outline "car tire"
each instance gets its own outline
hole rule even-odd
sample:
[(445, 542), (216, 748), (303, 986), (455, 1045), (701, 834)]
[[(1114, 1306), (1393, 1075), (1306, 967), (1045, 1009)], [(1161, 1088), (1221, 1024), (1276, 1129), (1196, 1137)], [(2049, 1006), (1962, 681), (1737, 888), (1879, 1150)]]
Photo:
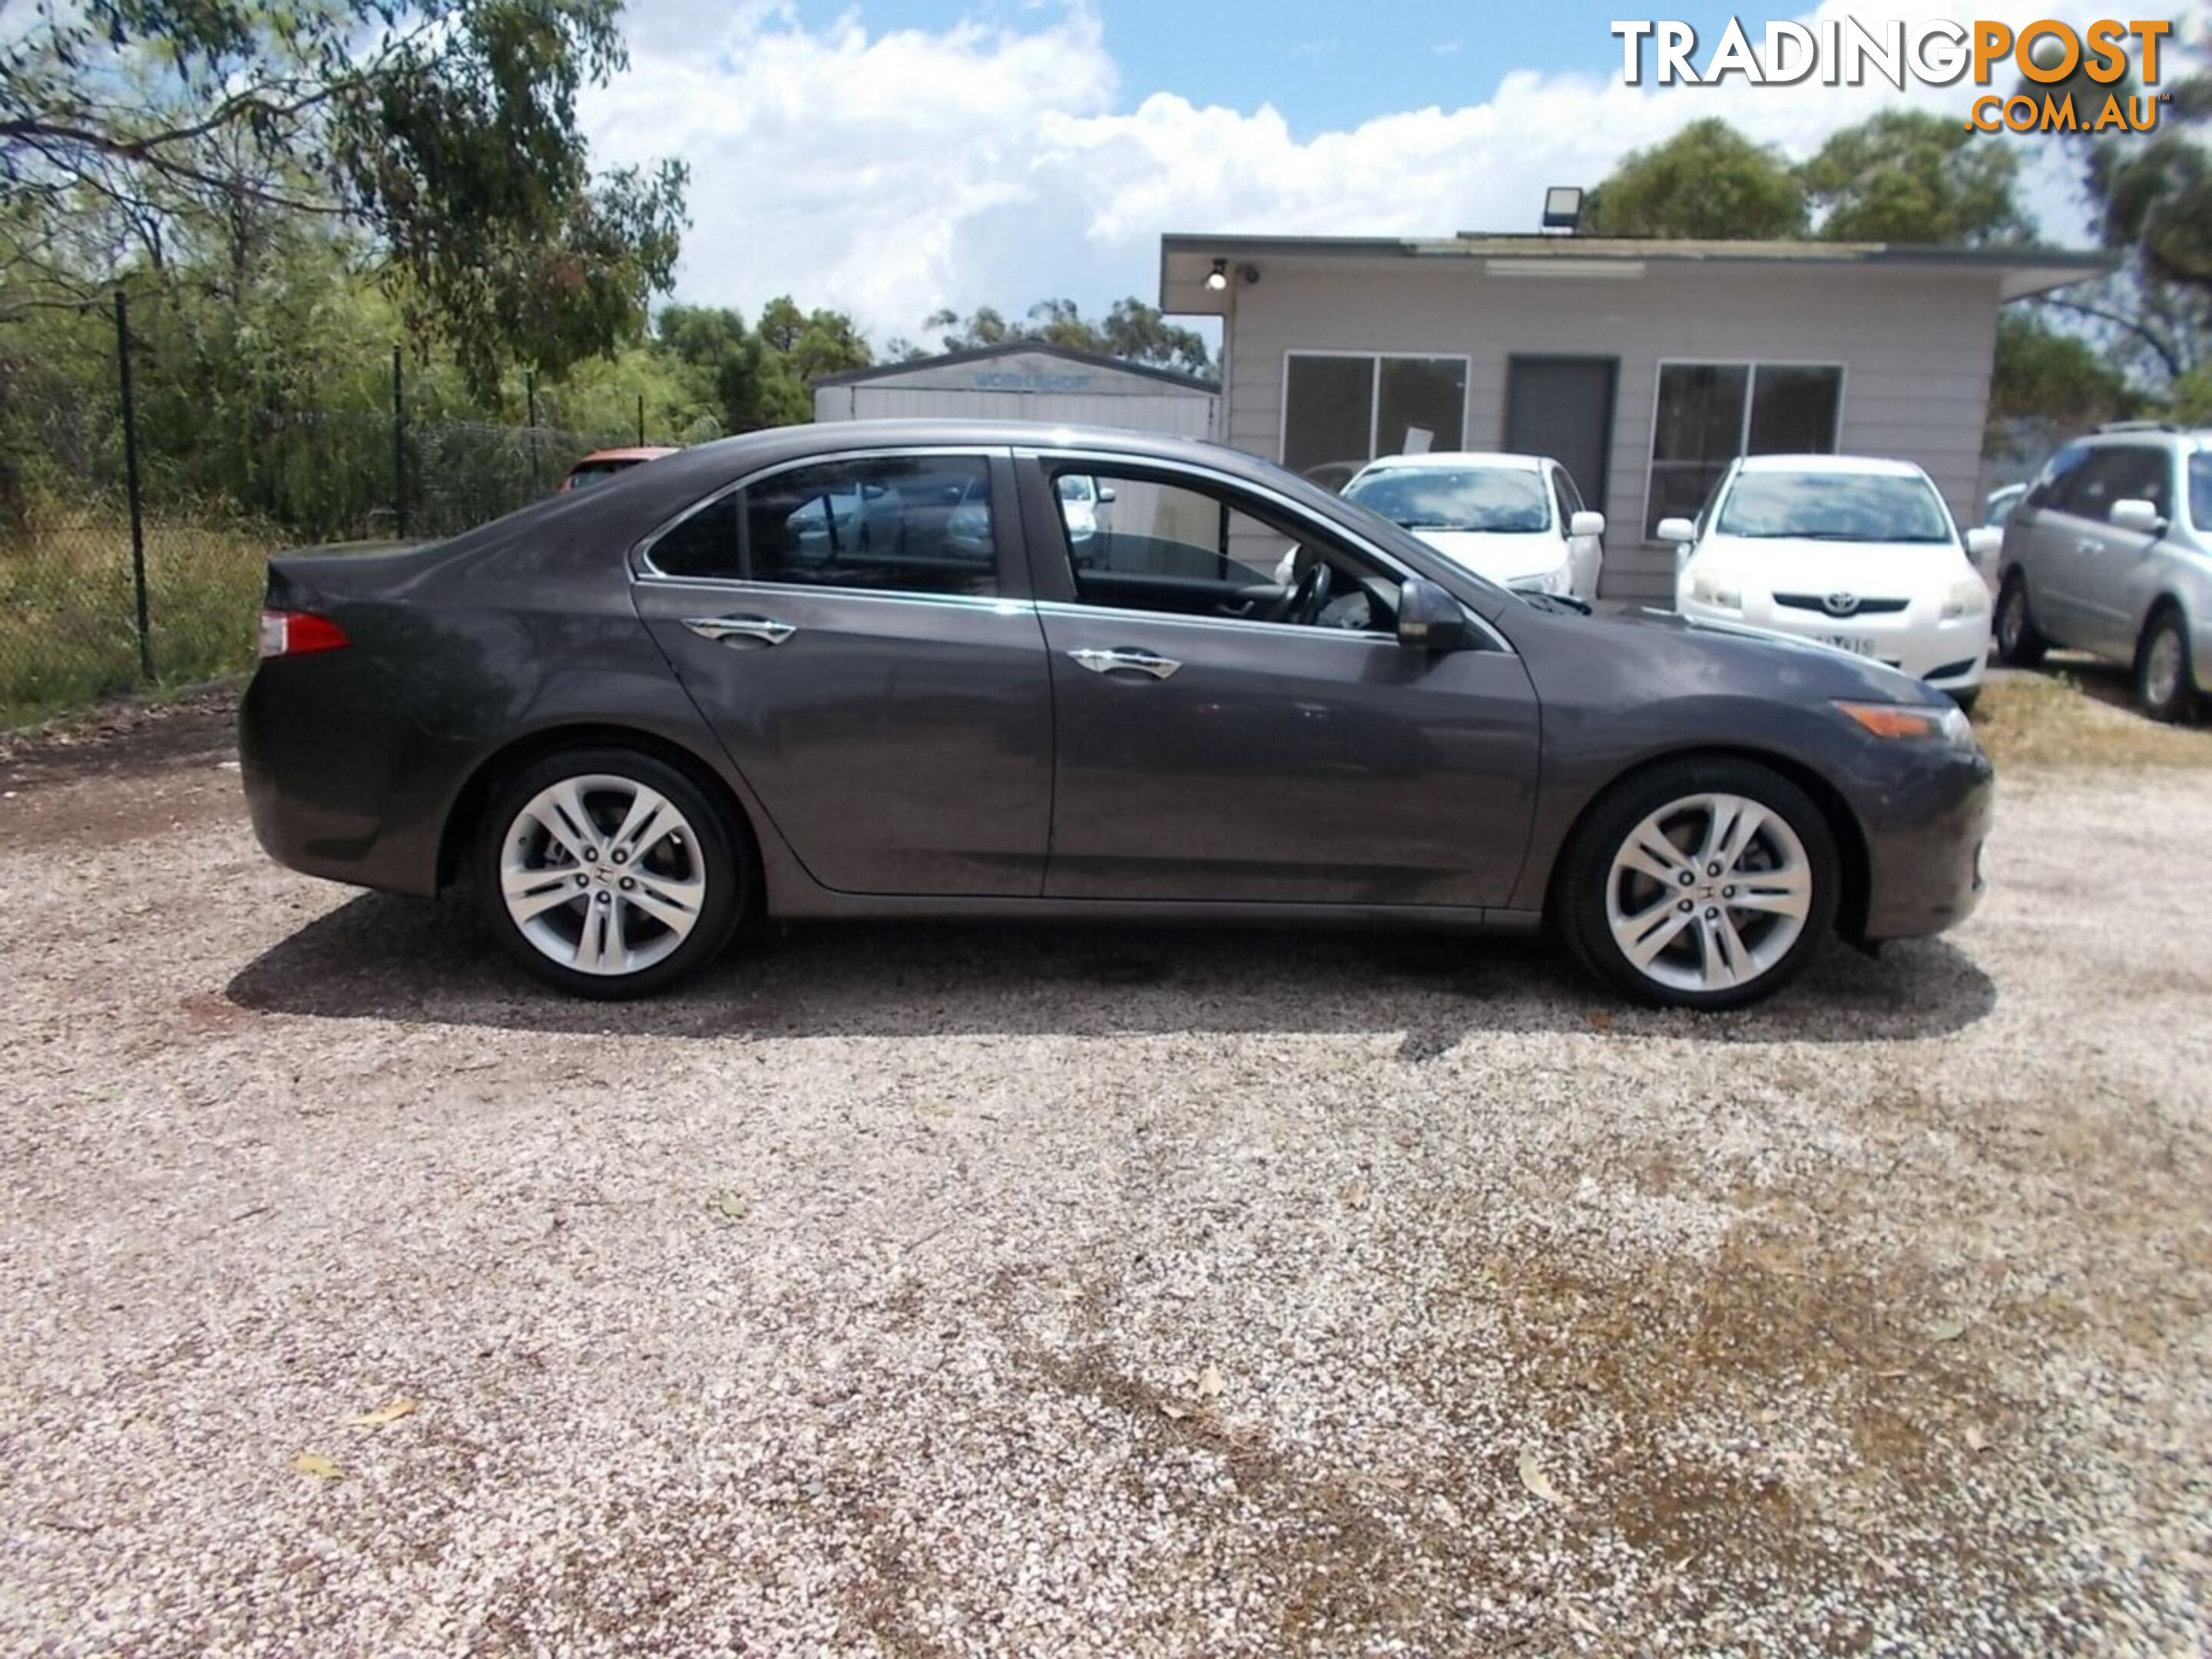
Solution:
[(2144, 631), (2136, 653), (2135, 679), (2138, 703), (2152, 720), (2166, 722), (2186, 722), (2195, 715), (2196, 698), (2188, 629), (2184, 614), (2170, 601), (2154, 612)]
[(1652, 1006), (1719, 1011), (1747, 1006), (1779, 991), (1802, 972), (1833, 927), (1840, 897), (1842, 863), (1834, 831), (1817, 804), (1796, 783), (1757, 763), (1717, 757), (1671, 762), (1633, 775), (1611, 788), (1583, 818), (1563, 855), (1554, 895), (1554, 921), (1570, 947), (1593, 974), (1627, 999)]
[(528, 763), (493, 787), (477, 824), (471, 872), (482, 913), (503, 948), (537, 978), (573, 994), (602, 1000), (628, 999), (659, 992), (705, 966), (726, 948), (750, 902), (752, 866), (727, 812), (679, 768), (637, 750), (596, 746), (558, 751)]
[(2025, 578), (2016, 569), (2006, 577), (1998, 598), (1996, 621), (1997, 654), (2000, 661), (2012, 667), (2032, 668), (2042, 661), (2049, 645), (2034, 624)]

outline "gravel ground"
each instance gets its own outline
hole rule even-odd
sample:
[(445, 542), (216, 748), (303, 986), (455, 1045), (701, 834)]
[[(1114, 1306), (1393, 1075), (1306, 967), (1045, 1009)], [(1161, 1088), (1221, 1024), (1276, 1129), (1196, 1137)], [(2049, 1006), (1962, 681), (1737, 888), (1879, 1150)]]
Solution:
[(279, 871), (252, 844), (215, 706), (88, 746), (0, 760), (0, 866), (15, 969), (0, 986), (0, 1289), (11, 1328), (0, 1381), (0, 1647), (45, 1652), (1448, 1653), (2201, 1651), (2212, 1613), (2212, 1231), (2206, 1205), (2212, 1074), (2212, 772), (2008, 776), (1988, 902), (1967, 928), (1867, 961), (1840, 949), (1778, 1006), (1707, 1019), (1618, 1011), (1544, 948), (1429, 939), (850, 928), (769, 943), (674, 1000), (614, 1009), (555, 1001), (518, 979), (453, 909), (350, 893)]

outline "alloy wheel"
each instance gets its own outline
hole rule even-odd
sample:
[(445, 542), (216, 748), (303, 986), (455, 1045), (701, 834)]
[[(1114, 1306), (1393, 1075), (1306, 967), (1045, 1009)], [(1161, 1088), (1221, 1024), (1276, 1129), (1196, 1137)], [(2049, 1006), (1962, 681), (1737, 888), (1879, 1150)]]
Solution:
[(635, 780), (596, 772), (559, 780), (532, 796), (511, 822), (501, 850), (498, 877), (504, 907), (520, 935), (549, 960), (583, 974), (613, 976), (637, 974), (659, 963), (681, 947), (697, 925), (707, 897), (706, 865), (693, 826), (669, 798)]
[(2146, 650), (2142, 677), (2143, 700), (2154, 708), (2166, 708), (2178, 701), (2183, 669), (2183, 643), (2179, 626), (2166, 621), (2154, 629)]
[(1813, 866), (1800, 836), (1779, 813), (1743, 795), (1714, 793), (1684, 796), (1649, 814), (1625, 839), (1613, 857), (1606, 884), (1606, 921), (1624, 958), (1639, 975), (1673, 991), (1709, 993), (1742, 988), (1766, 974), (1785, 957), (1803, 933), (1813, 908)]

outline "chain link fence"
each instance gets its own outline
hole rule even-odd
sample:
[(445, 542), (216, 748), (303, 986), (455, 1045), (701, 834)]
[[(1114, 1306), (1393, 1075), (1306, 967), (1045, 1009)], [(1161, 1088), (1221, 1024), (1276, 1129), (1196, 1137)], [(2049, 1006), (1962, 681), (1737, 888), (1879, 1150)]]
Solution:
[(435, 538), (454, 534), (549, 494), (578, 458), (595, 448), (643, 442), (641, 407), (636, 429), (584, 434), (540, 424), (410, 418), (405, 360), (394, 350), (391, 398), (385, 408), (252, 411), (247, 430), (210, 434), (210, 416), (149, 371), (119, 295), (112, 326), (21, 352), (0, 334), (0, 730), (24, 726), (120, 690), (204, 681), (250, 665), (267, 557), (283, 548), (348, 541)]

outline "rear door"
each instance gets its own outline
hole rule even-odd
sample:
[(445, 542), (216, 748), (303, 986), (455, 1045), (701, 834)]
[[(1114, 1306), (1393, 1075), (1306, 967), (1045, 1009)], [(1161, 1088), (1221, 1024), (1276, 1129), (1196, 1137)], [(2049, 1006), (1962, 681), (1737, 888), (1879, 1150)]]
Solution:
[(1042, 888), (1052, 791), (1051, 683), (1014, 524), (1011, 465), (1004, 453), (927, 449), (852, 455), (771, 469), (694, 508), (638, 549), (633, 595), (647, 626), (795, 855), (823, 886), (853, 893), (1036, 896)]
[(2139, 550), (2149, 539), (2139, 532), (2122, 532), (2108, 522), (2114, 502), (2145, 495), (2165, 458), (2155, 447), (2139, 444), (2110, 443), (2094, 447), (2085, 461), (2063, 480), (2056, 498), (2057, 511), (2045, 549), (2050, 574), (2048, 605), (2053, 635), (2070, 645), (2105, 653), (2125, 654), (2132, 645), (2124, 611), (2117, 602)]
[[(1196, 468), (1060, 454), (1025, 462), (1024, 499), (1040, 609), (1049, 653), (1057, 731), (1053, 847), (1045, 889), (1053, 896), (1139, 900), (1502, 905), (1518, 872), (1532, 811), (1538, 756), (1538, 708), (1523, 664), (1505, 647), (1433, 654), (1397, 643), (1394, 612), (1399, 572), (1292, 507)], [(1115, 491), (1115, 526), (1073, 553), (1059, 517), (1054, 475), (1074, 470)], [(1291, 587), (1325, 562), (1333, 570), (1328, 597), (1304, 623), (1282, 614)]]

